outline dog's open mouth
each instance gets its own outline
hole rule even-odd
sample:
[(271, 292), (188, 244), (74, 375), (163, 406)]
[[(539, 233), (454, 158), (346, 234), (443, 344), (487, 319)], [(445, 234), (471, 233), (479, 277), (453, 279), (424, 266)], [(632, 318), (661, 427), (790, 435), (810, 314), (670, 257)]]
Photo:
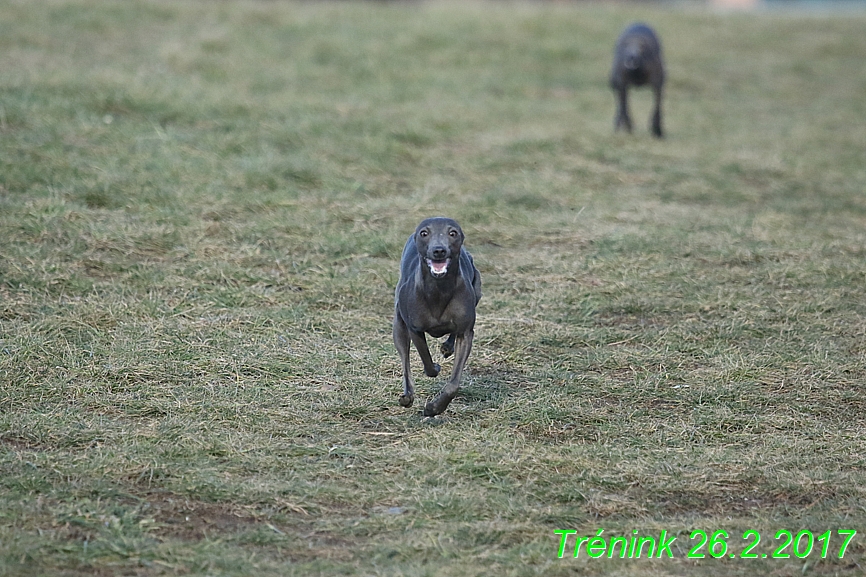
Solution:
[(426, 261), (431, 273), (435, 277), (439, 277), (444, 276), (447, 272), (451, 260), (450, 258), (443, 260), (433, 260), (428, 258)]

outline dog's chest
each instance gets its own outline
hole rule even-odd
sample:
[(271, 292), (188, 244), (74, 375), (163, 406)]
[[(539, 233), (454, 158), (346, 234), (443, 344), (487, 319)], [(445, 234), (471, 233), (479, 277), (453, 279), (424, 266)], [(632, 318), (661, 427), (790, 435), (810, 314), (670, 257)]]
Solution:
[(455, 332), (460, 333), (464, 331), (472, 325), (475, 317), (473, 308), (462, 293), (444, 301), (427, 301), (427, 306), (416, 310), (417, 316), (410, 322), (416, 330), (424, 331), (433, 336), (438, 337)]
[(628, 82), (636, 86), (643, 86), (648, 80), (649, 75), (645, 65), (635, 69), (626, 71), (626, 77)]

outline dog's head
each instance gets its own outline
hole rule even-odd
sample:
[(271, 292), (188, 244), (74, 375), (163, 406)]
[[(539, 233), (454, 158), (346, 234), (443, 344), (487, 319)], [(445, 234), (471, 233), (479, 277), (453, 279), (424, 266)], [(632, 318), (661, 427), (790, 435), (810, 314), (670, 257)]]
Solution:
[(642, 68), (648, 49), (643, 39), (637, 37), (629, 38), (623, 48), (623, 64), (626, 69), (630, 71), (635, 71)]
[(443, 217), (427, 218), (419, 224), (415, 231), (414, 240), (420, 257), (432, 276), (438, 278), (446, 276), (450, 270), (457, 270), (457, 263), (464, 238), (464, 234), (458, 223), (451, 219)]

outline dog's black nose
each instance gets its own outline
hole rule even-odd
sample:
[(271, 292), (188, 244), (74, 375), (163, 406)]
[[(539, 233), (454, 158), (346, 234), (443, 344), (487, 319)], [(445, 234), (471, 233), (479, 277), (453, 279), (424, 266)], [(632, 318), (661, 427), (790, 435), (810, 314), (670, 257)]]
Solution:
[(447, 252), (446, 248), (442, 247), (434, 247), (431, 252), (433, 260), (444, 260), (447, 256)]

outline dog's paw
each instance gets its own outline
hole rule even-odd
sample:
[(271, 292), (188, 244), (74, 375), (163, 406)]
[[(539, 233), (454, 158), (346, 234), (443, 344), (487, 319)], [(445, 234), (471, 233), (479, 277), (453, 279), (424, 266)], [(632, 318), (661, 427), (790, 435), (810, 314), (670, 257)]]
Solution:
[(441, 368), (441, 367), (438, 363), (434, 363), (432, 369), (432, 371), (427, 371), (427, 369), (425, 369), (425, 374), (429, 377), (435, 377), (439, 375)]
[(457, 389), (447, 386), (435, 397), (426, 403), (423, 413), (424, 417), (432, 417), (444, 413), (453, 399), (456, 397)]
[(447, 408), (450, 403), (451, 399), (444, 397), (440, 394), (430, 401), (427, 402), (424, 407), (423, 416), (428, 417), (432, 417), (443, 413)]
[(453, 343), (449, 343), (449, 341), (444, 341), (440, 346), (440, 351), (444, 358), (448, 358), (450, 356), (454, 353), (454, 347)]
[(423, 417), (432, 417), (437, 415), (441, 413), (442, 411), (438, 409), (435, 403), (433, 401), (426, 403), (423, 412)]
[(411, 407), (414, 401), (414, 394), (408, 395), (404, 394), (399, 397), (399, 404), (404, 407)]

